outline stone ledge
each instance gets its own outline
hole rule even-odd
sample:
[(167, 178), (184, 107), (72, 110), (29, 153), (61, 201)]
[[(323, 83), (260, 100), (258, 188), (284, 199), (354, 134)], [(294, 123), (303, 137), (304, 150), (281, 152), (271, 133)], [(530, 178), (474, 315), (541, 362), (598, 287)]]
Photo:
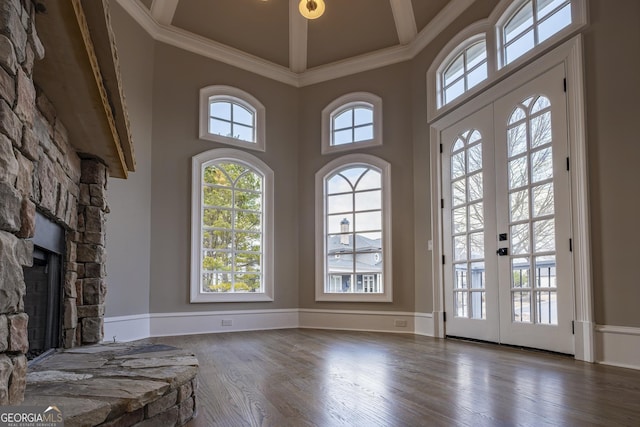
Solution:
[(196, 375), (198, 370), (198, 361), (192, 353), (174, 347), (140, 343), (98, 345), (82, 347), (57, 352), (41, 360), (37, 360), (29, 366), (24, 405), (56, 405), (62, 409), (66, 426), (109, 426), (160, 425), (182, 426), (195, 416)]

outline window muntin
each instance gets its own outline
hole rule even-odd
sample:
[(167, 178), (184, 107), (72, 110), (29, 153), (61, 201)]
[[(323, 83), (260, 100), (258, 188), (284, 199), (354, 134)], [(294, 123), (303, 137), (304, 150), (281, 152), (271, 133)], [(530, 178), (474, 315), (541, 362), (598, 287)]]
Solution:
[(507, 19), (501, 31), (502, 42), (503, 46), (504, 64), (509, 64), (572, 23), (571, 0), (528, 0)]
[(268, 301), (273, 299), (272, 276), (272, 220), (271, 211), (273, 188), (272, 171), (261, 161), (246, 153), (229, 149), (217, 149), (193, 157), (192, 273), (191, 302), (236, 301)]
[(210, 97), (209, 114), (209, 133), (226, 137), (254, 143), (256, 142), (255, 121), (255, 110), (241, 103), (237, 100), (224, 97)]
[(447, 104), (483, 81), (487, 78), (488, 73), (487, 64), (487, 55), (486, 40), (483, 40), (472, 43), (452, 59), (441, 74), (440, 78), (442, 105)]
[(365, 155), (350, 155), (333, 161), (316, 174), (317, 198), (320, 207), (318, 212), (317, 269), (316, 299), (335, 301), (391, 301), (391, 285), (390, 202), (386, 189), (390, 184), (388, 163), (374, 157)]
[(257, 171), (241, 163), (230, 161), (215, 161), (204, 165), (203, 172), (202, 232), (203, 236), (201, 253), (202, 265), (200, 292), (264, 292), (261, 266), (263, 241), (262, 222), (262, 195), (263, 177)]
[(371, 104), (364, 103), (359, 105), (351, 107), (339, 112), (332, 116), (332, 132), (331, 145), (333, 146), (353, 143), (363, 141), (374, 139), (374, 131), (373, 108)]
[[(381, 173), (371, 166), (346, 166), (326, 179), (325, 204), (327, 213), (325, 220), (327, 257), (325, 293), (382, 293), (383, 287), (382, 262), (380, 258), (384, 256), (382, 242), (382, 188)], [(333, 285), (339, 281), (342, 286), (337, 288)]]
[(322, 112), (322, 154), (372, 146), (382, 145), (382, 99), (373, 94), (364, 92), (356, 92), (339, 97), (324, 108)]
[(204, 87), (200, 91), (200, 138), (217, 142), (256, 150), (265, 151), (265, 108), (255, 97), (237, 88), (220, 85)]

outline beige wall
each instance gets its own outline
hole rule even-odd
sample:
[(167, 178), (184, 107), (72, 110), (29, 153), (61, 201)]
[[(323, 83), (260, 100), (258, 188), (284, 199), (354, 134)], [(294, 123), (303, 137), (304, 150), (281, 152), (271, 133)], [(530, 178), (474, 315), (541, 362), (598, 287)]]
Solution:
[(415, 311), (421, 313), (431, 313), (433, 309), (433, 267), (431, 261), (432, 255), (428, 248), (428, 241), (439, 238), (431, 235), (431, 194), (429, 128), (427, 121), (427, 100), (426, 74), (433, 61), (449, 40), (469, 25), (477, 21), (488, 17), (499, 0), (476, 0), (473, 6), (464, 12), (442, 33), (437, 37), (419, 54), (411, 61), (411, 113), (413, 121), (412, 137), (413, 141), (413, 150), (414, 208), (414, 229), (415, 243), (413, 251), (415, 262)]
[(152, 86), (154, 41), (115, 1), (111, 1), (112, 24), (115, 29), (122, 78), (130, 121), (136, 160), (136, 170), (127, 180), (111, 179), (108, 185), (108, 201), (110, 209), (106, 223), (107, 273), (106, 317), (149, 313), (150, 271), (151, 159), (152, 121)]
[[(298, 306), (298, 256), (297, 251), (298, 229), (298, 183), (298, 129), (297, 125), (298, 95), (295, 88), (159, 43), (156, 47), (154, 69), (151, 226), (151, 274), (150, 309), (152, 313), (165, 312), (294, 308)], [(275, 301), (270, 303), (247, 303), (189, 304), (191, 189), (191, 157), (197, 154), (224, 145), (198, 139), (198, 114), (199, 88), (214, 84), (231, 85), (254, 95), (266, 107), (266, 152), (251, 152), (272, 168), (275, 176)]]
[[(412, 61), (299, 89), (294, 88), (158, 43), (153, 66), (153, 129), (150, 258), (150, 312), (168, 312), (291, 307), (431, 312), (433, 306), (430, 255), (426, 248), (430, 238), (430, 183), (425, 74), (434, 57), (451, 37), (470, 23), (488, 16), (498, 0), (478, 0), (452, 26)], [(255, 153), (274, 169), (276, 178), (276, 302), (251, 304), (188, 304), (190, 209), (190, 157), (219, 145), (197, 139), (197, 97), (199, 88), (211, 84), (227, 84), (238, 87), (256, 96), (267, 108), (267, 153)], [(590, 0), (590, 25), (585, 32), (585, 62), (594, 291), (596, 323), (640, 327), (640, 317), (636, 306), (640, 298), (640, 288), (636, 268), (640, 230), (632, 225), (640, 207), (637, 186), (640, 181), (636, 165), (640, 152), (635, 122), (640, 116), (640, 58), (640, 3), (635, 0), (616, 0), (616, 7), (606, 7), (604, 0)], [(320, 154), (320, 111), (337, 96), (354, 91), (370, 91), (382, 97), (384, 113), (384, 146), (363, 150), (391, 162), (392, 168), (394, 302), (389, 304), (360, 304), (314, 303), (314, 173), (336, 156)], [(131, 291), (127, 287), (110, 285), (125, 256), (116, 263), (110, 250), (109, 292), (115, 300), (124, 302)], [(124, 226), (127, 218), (114, 219), (111, 213), (109, 238), (111, 243), (113, 228)]]
[[(375, 70), (303, 88), (300, 101), (301, 106), (299, 151), (300, 177), (299, 207), (300, 235), (299, 241), (300, 249), (300, 306), (304, 308), (317, 308), (414, 311), (413, 236), (413, 202), (411, 93), (409, 81), (410, 63), (406, 62)], [(328, 104), (340, 96), (357, 91), (372, 92), (383, 99), (383, 146), (354, 151), (365, 152), (379, 157), (391, 163), (392, 198), (393, 290), (393, 303), (358, 304), (336, 303), (315, 303), (315, 288), (315, 173), (340, 154), (321, 155), (321, 111)]]
[(638, 129), (640, 113), (640, 3), (636, 0), (617, 0), (611, 3), (600, 0), (590, 0), (590, 26), (585, 35), (585, 62), (590, 191), (595, 320), (599, 324), (640, 327), (640, 274), (638, 269), (640, 257), (640, 228), (637, 224), (640, 210), (640, 167), (640, 136)]

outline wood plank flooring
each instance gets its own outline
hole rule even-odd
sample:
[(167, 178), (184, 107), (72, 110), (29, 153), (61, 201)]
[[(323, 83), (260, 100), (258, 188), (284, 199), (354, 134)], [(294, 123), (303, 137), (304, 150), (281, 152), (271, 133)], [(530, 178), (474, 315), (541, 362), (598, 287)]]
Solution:
[(569, 357), (484, 344), (400, 334), (294, 329), (157, 338), (151, 340), (195, 351), (200, 363), (197, 416), (188, 427), (239, 426), (517, 426), (640, 426), (640, 371), (579, 362)]

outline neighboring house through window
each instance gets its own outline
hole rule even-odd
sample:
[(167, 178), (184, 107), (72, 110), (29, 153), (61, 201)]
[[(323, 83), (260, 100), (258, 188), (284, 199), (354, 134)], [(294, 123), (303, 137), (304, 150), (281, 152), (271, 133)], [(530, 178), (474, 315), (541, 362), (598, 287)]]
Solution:
[(337, 159), (329, 163), (316, 174), (316, 197), (317, 203), (316, 238), (316, 300), (327, 301), (392, 301), (391, 262), (390, 164), (374, 156), (350, 154)]
[(273, 173), (269, 167), (256, 157), (238, 150), (224, 148), (211, 150), (194, 156), (192, 161), (192, 245), (191, 302), (242, 301), (273, 301), (273, 222), (272, 213), (273, 191)]
[(265, 151), (265, 108), (258, 100), (251, 95), (239, 89), (230, 86), (214, 85), (200, 89), (200, 138), (236, 146), (258, 150)]

